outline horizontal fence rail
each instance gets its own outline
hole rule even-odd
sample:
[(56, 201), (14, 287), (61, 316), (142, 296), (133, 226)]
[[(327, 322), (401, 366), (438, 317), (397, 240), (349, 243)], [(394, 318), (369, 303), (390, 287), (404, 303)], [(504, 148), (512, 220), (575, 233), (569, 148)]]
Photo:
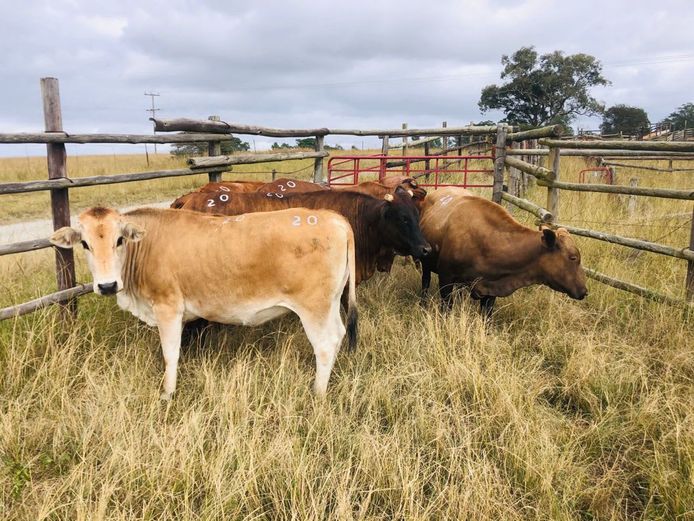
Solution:
[(554, 226), (566, 228), (570, 233), (636, 249), (687, 260), (694, 261), (694, 251), (687, 248), (680, 249), (652, 242), (631, 238), (621, 236), (572, 226), (555, 222)]
[(53, 246), (48, 239), (34, 239), (36, 240), (23, 241), (0, 245), (0, 256), (43, 249)]
[(145, 172), (116, 174), (112, 175), (84, 177), (76, 178), (64, 178), (42, 181), (30, 181), (18, 183), (8, 183), (0, 184), (0, 194), (6, 194), (21, 193), (50, 190), (58, 188), (73, 188), (141, 181), (173, 177), (196, 175), (205, 173), (229, 171), (229, 167), (210, 167), (203, 170), (190, 168)]
[(691, 306), (692, 304), (680, 299), (664, 295), (649, 289), (611, 277), (590, 268), (583, 268), (588, 277), (607, 285), (620, 290), (635, 294), (642, 297), (653, 301), (667, 304), (677, 306), (687, 305)]
[(629, 195), (654, 197), (661, 198), (687, 200), (694, 200), (694, 190), (681, 190), (657, 188), (638, 187), (623, 185), (590, 184), (578, 183), (571, 183), (546, 180), (542, 178), (538, 178), (538, 185), (547, 187), (567, 190), (572, 191)]
[(611, 140), (597, 141), (565, 140), (539, 139), (539, 144), (550, 147), (572, 149), (584, 149), (589, 147), (593, 149), (606, 150), (612, 150), (617, 149), (624, 150), (647, 151), (647, 152), (660, 151), (683, 152), (694, 153), (694, 142), (674, 142), (670, 141), (666, 142), (638, 141)]
[(323, 158), (331, 155), (326, 150), (319, 152), (307, 152), (287, 153), (265, 154), (233, 155), (228, 155), (205, 157), (193, 157), (188, 159), (187, 162), (192, 169), (205, 168), (216, 168), (241, 164), (248, 164), (272, 162), (307, 159)]
[[(560, 151), (562, 156), (570, 156), (589, 157), (600, 156), (606, 158), (616, 157), (627, 158), (634, 160), (641, 160), (680, 159), (685, 160), (690, 159), (694, 159), (694, 154), (686, 152), (659, 151), (626, 150), (616, 149), (612, 150), (598, 149), (565, 149)], [(507, 155), (516, 156), (549, 156), (549, 148), (543, 148), (541, 149), (511, 149), (507, 150)]]
[(163, 144), (192, 143), (216, 141), (232, 141), (234, 136), (214, 134), (183, 134), (161, 135), (111, 134), (69, 134), (62, 132), (46, 132), (44, 133), (0, 133), (0, 144), (48, 144), (52, 143), (69, 144)]
[(175, 131), (185, 131), (196, 132), (205, 129), (209, 131), (214, 128), (221, 133), (227, 133), (257, 135), (272, 137), (299, 137), (337, 135), (372, 136), (388, 136), (392, 137), (409, 136), (475, 135), (492, 134), (497, 131), (497, 125), (483, 126), (474, 126), (439, 128), (405, 129), (371, 129), (367, 130), (355, 129), (333, 129), (327, 128), (305, 129), (281, 129), (249, 125), (244, 125), (222, 122), (216, 122), (224, 125), (218, 125), (210, 126), (210, 121), (185, 119), (164, 120), (151, 118), (155, 125), (155, 130), (168, 132)]
[(27, 314), (54, 304), (65, 302), (76, 297), (93, 292), (93, 286), (91, 282), (87, 284), (79, 284), (68, 289), (49, 294), (22, 304), (17, 305), (0, 309), (0, 320), (11, 318)]
[(502, 192), (502, 199), (536, 216), (544, 223), (549, 223), (553, 221), (553, 215), (545, 209), (526, 200), (512, 195), (507, 192)]

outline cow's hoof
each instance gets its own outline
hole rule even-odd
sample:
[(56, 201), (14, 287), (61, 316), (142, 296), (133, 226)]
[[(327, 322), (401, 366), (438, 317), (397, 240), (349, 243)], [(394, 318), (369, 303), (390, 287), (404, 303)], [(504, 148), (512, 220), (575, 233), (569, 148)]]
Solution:
[(173, 394), (173, 393), (162, 392), (160, 396), (160, 400), (164, 402), (169, 402), (172, 400)]

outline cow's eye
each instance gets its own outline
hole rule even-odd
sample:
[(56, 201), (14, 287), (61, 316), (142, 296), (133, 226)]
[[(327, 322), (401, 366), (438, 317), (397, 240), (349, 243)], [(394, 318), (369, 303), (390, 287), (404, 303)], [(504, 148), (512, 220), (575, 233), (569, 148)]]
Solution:
[(87, 242), (83, 240), (82, 239), (81, 244), (85, 250), (89, 251), (89, 247), (87, 243), (85, 243)]
[(116, 246), (118, 247), (122, 246), (123, 242), (123, 238), (121, 235), (117, 240)]
[(578, 256), (574, 255), (571, 255), (569, 258), (570, 261), (576, 261), (578, 260)]

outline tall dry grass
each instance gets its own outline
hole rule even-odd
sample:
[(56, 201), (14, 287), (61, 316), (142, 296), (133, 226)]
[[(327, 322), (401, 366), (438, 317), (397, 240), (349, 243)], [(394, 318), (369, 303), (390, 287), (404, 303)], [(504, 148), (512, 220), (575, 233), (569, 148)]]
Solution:
[[(157, 333), (117, 308), (113, 299), (89, 296), (80, 300), (80, 318), (72, 324), (61, 323), (55, 309), (0, 324), (0, 518), (9, 519), (694, 519), (694, 361), (691, 319), (675, 308), (656, 305), (591, 281), (587, 300), (578, 302), (544, 288), (531, 288), (499, 301), (492, 326), (485, 326), (476, 308), (462, 297), (449, 316), (416, 304), (420, 277), (411, 262), (398, 262), (391, 276), (378, 276), (359, 288), (360, 344), (357, 354), (340, 353), (325, 401), (316, 400), (309, 389), (315, 371), (311, 348), (297, 320), (291, 316), (257, 328), (215, 327), (183, 348), (177, 397), (168, 405), (158, 402), (162, 365)], [(632, 217), (620, 198), (562, 193), (561, 220), (596, 221), (590, 227), (640, 236), (684, 246), (688, 236), (682, 219), (666, 216), (691, 211), (691, 205), (647, 199)], [(685, 263), (578, 238), (585, 264), (677, 296), (682, 292)], [(53, 286), (51, 251), (0, 258), (0, 297), (4, 305)], [(653, 179), (639, 173), (642, 183), (684, 187), (687, 181), (670, 174)], [(562, 176), (569, 180), (580, 164), (566, 160)], [(533, 189), (529, 197), (543, 203), (545, 189)], [(82, 256), (78, 254), (82, 278), (86, 277)]]

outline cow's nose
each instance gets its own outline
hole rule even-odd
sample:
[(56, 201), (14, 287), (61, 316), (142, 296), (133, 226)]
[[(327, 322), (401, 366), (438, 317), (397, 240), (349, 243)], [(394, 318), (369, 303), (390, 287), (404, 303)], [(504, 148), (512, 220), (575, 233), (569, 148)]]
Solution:
[(99, 283), (98, 286), (99, 290), (102, 295), (111, 295), (116, 293), (117, 289), (117, 282), (113, 281), (115, 282), (105, 283)]
[(425, 257), (432, 253), (432, 247), (428, 244), (422, 247), (422, 256)]

